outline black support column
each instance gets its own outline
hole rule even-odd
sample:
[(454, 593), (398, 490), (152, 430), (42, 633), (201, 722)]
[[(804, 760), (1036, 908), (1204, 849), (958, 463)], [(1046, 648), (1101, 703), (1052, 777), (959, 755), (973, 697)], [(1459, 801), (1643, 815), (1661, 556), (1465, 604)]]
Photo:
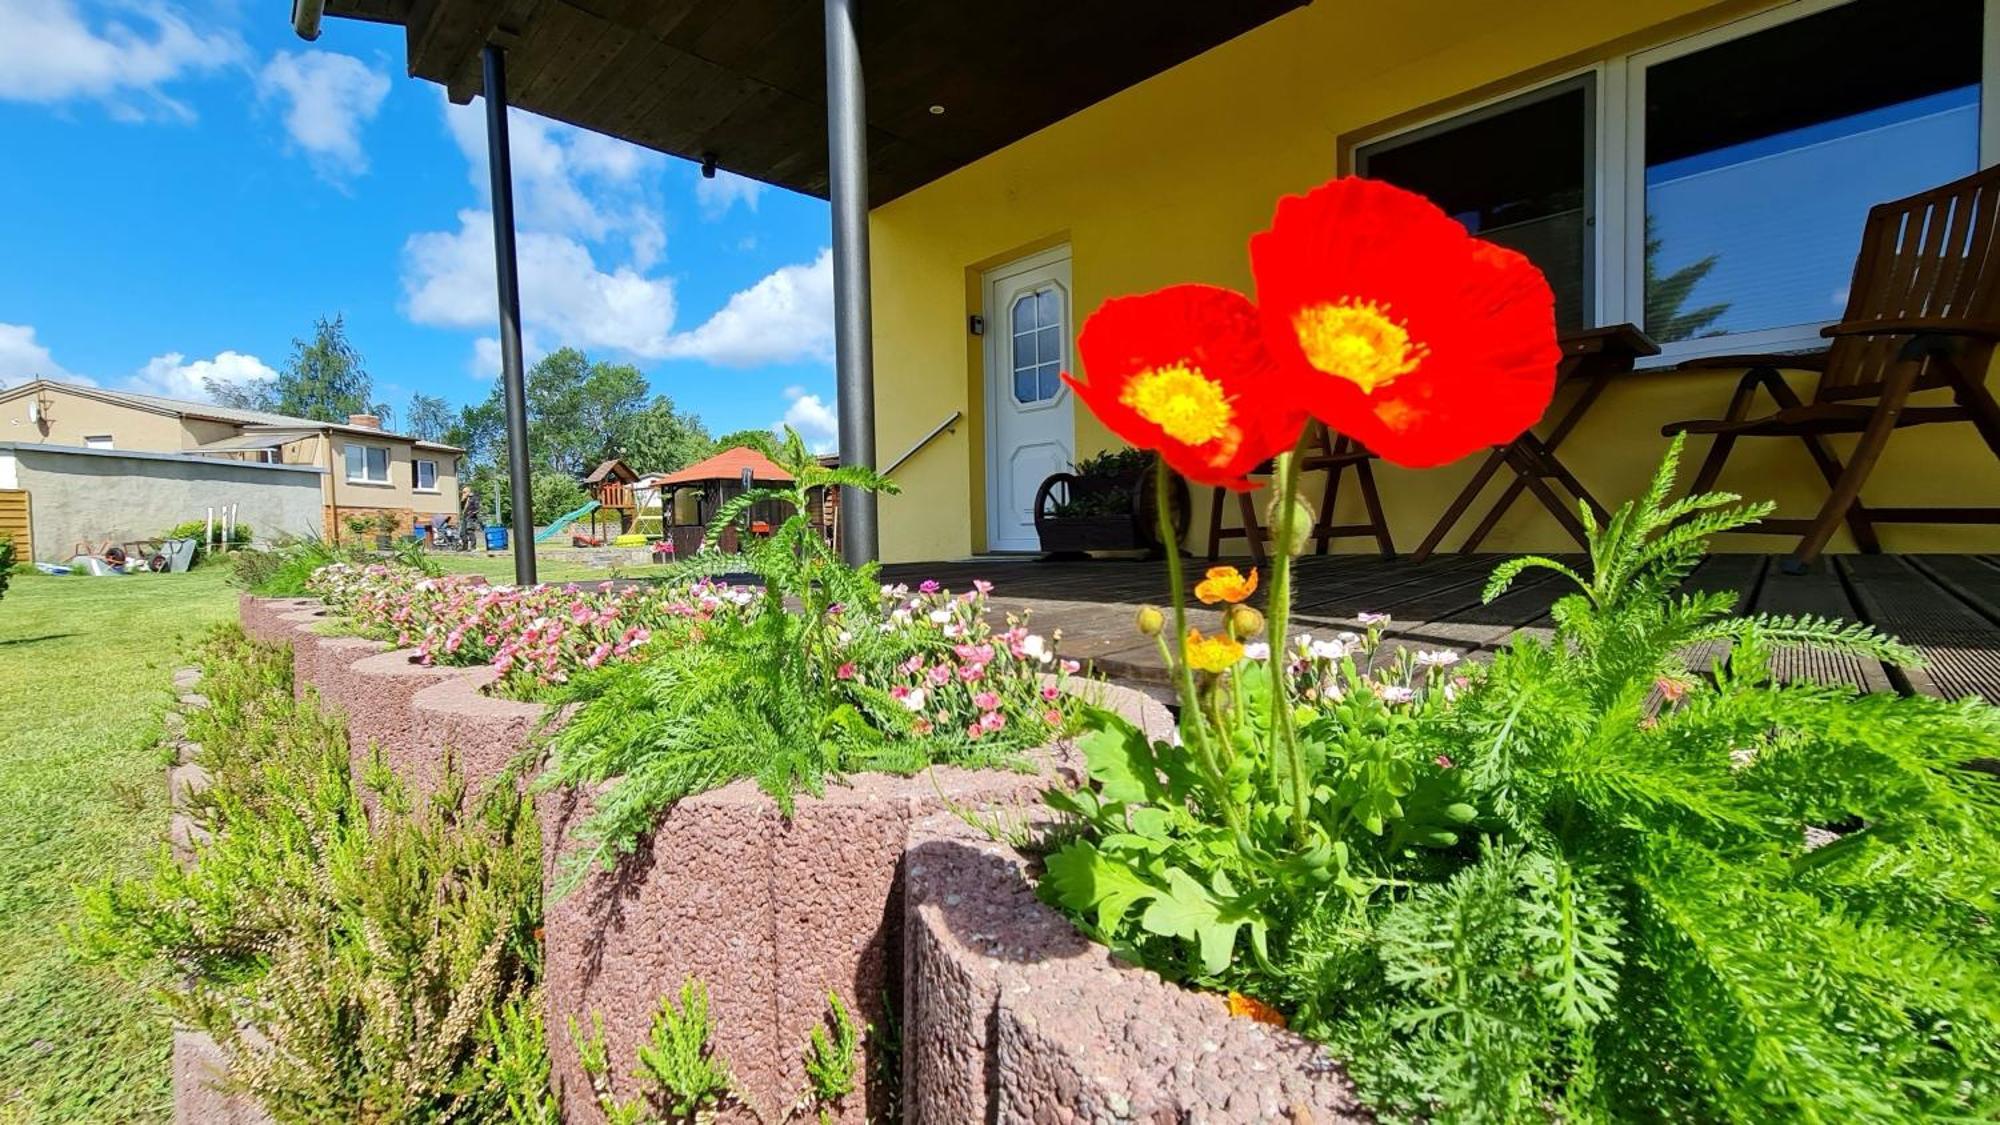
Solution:
[(526, 586), (537, 582), (521, 331), (519, 290), (508, 126), (504, 49), (490, 43), (483, 48), (483, 70), (502, 364), (500, 373), (505, 399), (508, 464), (512, 504), (511, 533), (516, 583)]
[[(876, 458), (870, 291), (866, 114), (863, 74), (856, 24), (856, 0), (825, 0), (825, 41), (836, 351), (836, 380), (840, 459), (843, 464), (874, 467)], [(880, 557), (876, 495), (849, 489), (841, 498), (840, 518), (843, 558), (857, 565)]]

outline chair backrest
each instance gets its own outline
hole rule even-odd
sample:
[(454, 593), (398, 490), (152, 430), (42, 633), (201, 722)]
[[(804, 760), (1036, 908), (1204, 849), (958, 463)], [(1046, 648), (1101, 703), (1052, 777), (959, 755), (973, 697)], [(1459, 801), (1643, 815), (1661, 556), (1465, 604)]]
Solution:
[[(1909, 197), (1876, 205), (1868, 213), (1843, 323), (1934, 318), (2000, 324), (2000, 195), (2000, 165)], [(1822, 398), (1845, 398), (1883, 380), (1909, 335), (1843, 337), (1834, 343), (1818, 395)], [(1989, 347), (1981, 355), (1963, 357), (1970, 370), (1984, 371)]]

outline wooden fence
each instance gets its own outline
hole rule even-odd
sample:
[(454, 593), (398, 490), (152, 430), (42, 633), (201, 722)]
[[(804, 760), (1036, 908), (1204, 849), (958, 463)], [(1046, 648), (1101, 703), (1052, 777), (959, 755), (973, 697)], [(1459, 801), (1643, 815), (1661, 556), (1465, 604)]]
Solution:
[(30, 499), (26, 490), (0, 490), (0, 538), (9, 538), (14, 543), (16, 561), (27, 562), (35, 557), (31, 538)]

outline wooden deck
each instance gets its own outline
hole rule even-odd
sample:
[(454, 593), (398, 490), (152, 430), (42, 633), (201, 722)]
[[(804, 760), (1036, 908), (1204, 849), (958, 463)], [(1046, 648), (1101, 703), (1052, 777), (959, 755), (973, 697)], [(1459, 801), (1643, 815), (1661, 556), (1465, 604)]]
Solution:
[[(1898, 636), (1924, 653), (1929, 664), (1917, 669), (1888, 668), (1876, 662), (1787, 651), (1777, 657), (1779, 675), (1853, 684), (1871, 691), (1915, 692), (1951, 698), (1974, 695), (2000, 704), (2000, 557), (1964, 555), (1853, 555), (1828, 557), (1805, 577), (1780, 574), (1775, 555), (1712, 555), (1689, 581), (1694, 588), (1739, 591), (1739, 608), (1758, 612), (1817, 615), (1862, 620)], [(1474, 656), (1549, 628), (1548, 610), (1567, 586), (1551, 572), (1530, 570), (1497, 602), (1482, 606), (1479, 591), (1502, 555), (1436, 556), (1420, 564), (1355, 554), (1302, 557), (1295, 573), (1295, 631), (1356, 629), (1358, 612), (1391, 613), (1390, 641), (1429, 648), (1450, 648)], [(1136, 632), (1133, 613), (1140, 604), (1164, 602), (1165, 563), (1137, 561), (1042, 562), (1030, 559), (986, 558), (959, 562), (885, 566), (885, 580), (915, 583), (929, 577), (960, 590), (979, 577), (995, 583), (994, 607), (1009, 612), (1029, 610), (1038, 632), (1062, 631), (1062, 651), (1114, 679), (1153, 689), (1165, 686), (1164, 673), (1154, 643)], [(1216, 615), (1198, 611), (1195, 624), (1212, 630)], [(1189, 561), (1190, 582), (1205, 564)]]

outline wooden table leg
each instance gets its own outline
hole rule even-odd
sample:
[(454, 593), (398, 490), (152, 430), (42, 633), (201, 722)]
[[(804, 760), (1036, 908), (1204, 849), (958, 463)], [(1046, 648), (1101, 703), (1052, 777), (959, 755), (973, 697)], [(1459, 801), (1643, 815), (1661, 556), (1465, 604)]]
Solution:
[(1451, 528), (1471, 505), (1506, 458), (1506, 447), (1495, 447), (1430, 531), (1412, 556), (1412, 562), (1422, 562), (1434, 552)]

